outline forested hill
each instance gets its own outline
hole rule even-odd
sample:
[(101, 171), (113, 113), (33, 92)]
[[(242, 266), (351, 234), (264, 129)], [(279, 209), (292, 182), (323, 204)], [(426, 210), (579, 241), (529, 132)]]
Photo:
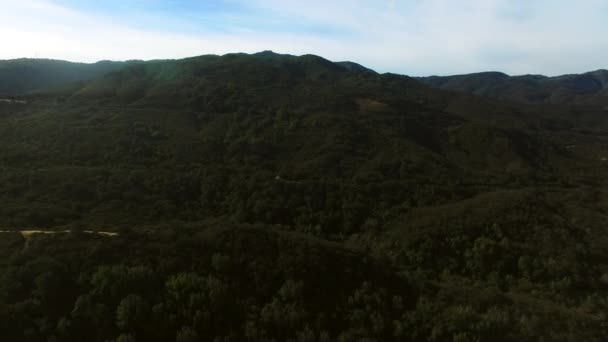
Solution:
[(540, 104), (544, 103), (561, 104), (608, 105), (608, 70), (601, 70), (579, 74), (564, 75), (555, 77), (549, 77), (538, 75), (510, 76), (497, 72), (488, 72), (441, 77), (437, 76), (425, 77), (418, 77), (417, 80), (436, 88), (447, 90), (461, 91), (494, 98), (532, 104)]
[(92, 64), (65, 62), (67, 61), (43, 59), (27, 59), (4, 60), (0, 60), (0, 96), (4, 96), (19, 95), (25, 93), (62, 85), (71, 82), (89, 80), (100, 76), (106, 73), (120, 69), (126, 63), (122, 62), (117, 62), (103, 61)]
[[(134, 63), (92, 79), (20, 96), (20, 102), (0, 102), (0, 230), (45, 229), (70, 233), (35, 235), (26, 241), (17, 233), (0, 233), (0, 340), (15, 341), (244, 341), (445, 341), (600, 340), (608, 335), (608, 191), (608, 123), (603, 106), (529, 105), (435, 89), (406, 76), (378, 73), (353, 63), (335, 63), (317, 56), (289, 56), (266, 52)], [(119, 233), (114, 236), (87, 233), (96, 230)]]
[(259, 101), (261, 106), (269, 107), (281, 104), (297, 106), (302, 103), (293, 102), (303, 99), (308, 103), (315, 92), (323, 97), (334, 97), (346, 90), (353, 89), (357, 85), (345, 83), (352, 81), (357, 77), (367, 79), (377, 75), (373, 71), (351, 62), (334, 63), (314, 55), (301, 56), (281, 55), (267, 51), (251, 55), (243, 54), (229, 54), (224, 56), (210, 55), (178, 60), (148, 62), (131, 65), (121, 70), (69, 88), (64, 95), (76, 100), (96, 101), (136, 105), (140, 104), (184, 108), (214, 110), (213, 106), (220, 107), (224, 104), (233, 108), (240, 106), (250, 106), (249, 102), (238, 103), (238, 101)]

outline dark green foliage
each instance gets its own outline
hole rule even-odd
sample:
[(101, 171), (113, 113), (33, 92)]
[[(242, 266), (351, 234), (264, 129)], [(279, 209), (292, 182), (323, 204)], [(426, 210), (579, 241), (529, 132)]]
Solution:
[[(10, 341), (428, 341), (600, 340), (608, 334), (608, 243), (606, 117), (599, 106), (528, 106), (433, 90), (408, 77), (377, 73), (352, 63), (333, 63), (316, 56), (296, 57), (267, 52), (251, 55), (204, 56), (182, 60), (133, 63), (92, 80), (20, 97), (27, 102), (0, 102), (0, 225), (6, 229), (35, 228), (71, 231), (53, 235), (33, 235), (25, 240), (17, 233), (0, 233), (0, 339)], [(90, 230), (117, 231), (119, 236), (91, 235)]]

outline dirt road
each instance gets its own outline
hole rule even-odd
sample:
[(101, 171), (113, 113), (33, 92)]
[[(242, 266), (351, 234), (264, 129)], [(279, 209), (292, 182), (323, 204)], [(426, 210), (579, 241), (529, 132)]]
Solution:
[[(33, 235), (38, 234), (66, 234), (71, 232), (71, 230), (0, 230), (0, 233), (20, 233), (25, 240), (29, 240)], [(99, 231), (86, 230), (82, 233), (101, 235), (102, 236), (108, 236), (110, 237), (119, 235), (115, 232)]]

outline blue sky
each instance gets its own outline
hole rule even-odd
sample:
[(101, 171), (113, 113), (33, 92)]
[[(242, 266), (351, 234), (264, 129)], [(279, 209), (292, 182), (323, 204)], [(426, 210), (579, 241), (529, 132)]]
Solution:
[(44, 57), (89, 62), (105, 59), (117, 60), (178, 58), (213, 53), (273, 51), (298, 55), (312, 53), (334, 60), (351, 60), (382, 72), (393, 72), (412, 75), (442, 75), (494, 70), (515, 74), (534, 73), (552, 75), (583, 72), (608, 67), (608, 1), (600, 0), (308, 0), (89, 0), (0, 0), (0, 35), (3, 39), (0, 59), (23, 57)]

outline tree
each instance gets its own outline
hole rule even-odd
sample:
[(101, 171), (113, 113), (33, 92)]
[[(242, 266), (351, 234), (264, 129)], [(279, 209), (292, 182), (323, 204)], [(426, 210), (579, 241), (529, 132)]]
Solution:
[(145, 331), (147, 326), (150, 324), (151, 312), (151, 307), (145, 299), (138, 295), (131, 294), (122, 299), (116, 310), (116, 326), (120, 329), (127, 332), (135, 333), (136, 336)]
[(183, 326), (177, 333), (176, 338), (176, 342), (195, 342), (200, 341), (200, 338), (198, 332), (192, 328), (188, 326)]

